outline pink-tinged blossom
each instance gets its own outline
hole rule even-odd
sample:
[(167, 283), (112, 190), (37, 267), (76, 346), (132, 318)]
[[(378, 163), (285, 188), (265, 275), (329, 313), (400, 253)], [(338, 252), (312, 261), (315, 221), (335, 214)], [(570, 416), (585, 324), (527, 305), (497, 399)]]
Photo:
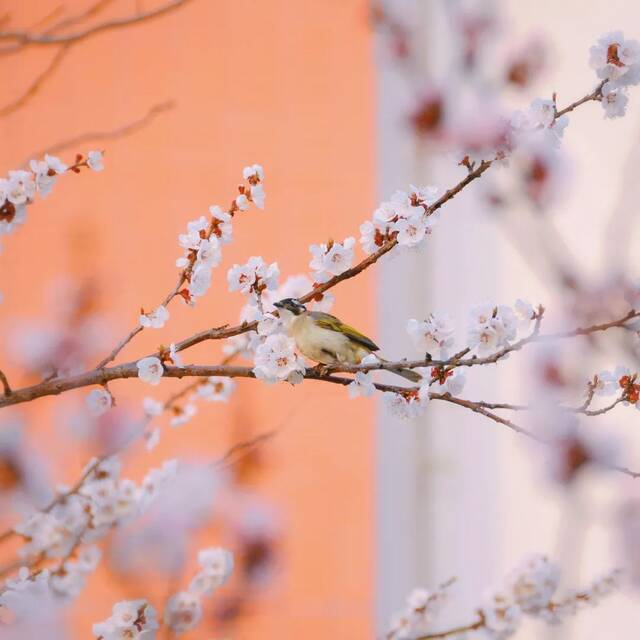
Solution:
[(153, 311), (146, 313), (141, 313), (139, 320), (141, 327), (150, 328), (158, 329), (163, 327), (169, 318), (169, 313), (165, 306), (162, 305)]
[(205, 264), (200, 264), (194, 267), (189, 284), (189, 293), (193, 298), (201, 297), (206, 294), (211, 285), (212, 275), (212, 269)]
[(164, 370), (161, 362), (159, 358), (152, 356), (141, 359), (137, 363), (138, 373), (138, 377), (143, 381), (154, 386), (160, 383)]
[(203, 265), (209, 267), (215, 267), (219, 265), (222, 259), (222, 255), (220, 243), (216, 236), (212, 235), (210, 239), (205, 239), (201, 240), (197, 253), (196, 260), (196, 266)]
[(351, 267), (353, 261), (355, 240), (353, 237), (348, 237), (341, 243), (331, 241), (326, 244), (311, 245), (309, 249), (313, 257), (309, 265), (314, 272), (313, 276), (316, 282), (326, 282), (332, 277), (341, 274)]

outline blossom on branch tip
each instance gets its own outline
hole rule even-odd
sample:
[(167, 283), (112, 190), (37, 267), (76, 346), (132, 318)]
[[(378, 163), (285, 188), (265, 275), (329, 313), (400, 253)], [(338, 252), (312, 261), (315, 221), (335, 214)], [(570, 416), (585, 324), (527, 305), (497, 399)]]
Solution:
[(87, 166), (94, 171), (98, 172), (104, 170), (103, 157), (103, 152), (96, 150), (92, 150), (87, 153)]
[(264, 170), (262, 166), (258, 164), (254, 164), (249, 166), (244, 167), (243, 172), (243, 178), (252, 184), (259, 182), (264, 180)]
[(620, 88), (614, 88), (611, 82), (607, 82), (602, 89), (602, 96), (601, 103), (605, 113), (605, 117), (612, 118), (625, 116), (628, 98), (625, 92)]
[(601, 80), (613, 81), (619, 86), (624, 86), (630, 84), (637, 84), (640, 80), (640, 43), (632, 39), (625, 39), (623, 32), (617, 31), (607, 34), (600, 38), (597, 43), (590, 48), (589, 63)]
[(139, 318), (140, 326), (147, 328), (153, 328), (158, 329), (163, 327), (169, 318), (169, 312), (164, 305), (158, 306), (158, 308), (151, 312), (146, 313), (142, 312)]
[(164, 370), (160, 359), (154, 356), (150, 356), (142, 359), (137, 362), (138, 376), (142, 381), (152, 385), (156, 385), (160, 383)]

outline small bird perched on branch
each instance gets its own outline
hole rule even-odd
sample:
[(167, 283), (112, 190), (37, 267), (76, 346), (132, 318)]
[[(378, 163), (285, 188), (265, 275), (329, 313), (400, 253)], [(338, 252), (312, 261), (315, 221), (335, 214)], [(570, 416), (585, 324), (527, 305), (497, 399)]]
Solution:
[[(378, 346), (370, 339), (355, 329), (347, 325), (335, 316), (320, 312), (310, 312), (298, 299), (286, 298), (274, 304), (288, 329), (289, 334), (295, 341), (298, 349), (304, 356), (321, 364), (328, 365), (344, 364), (357, 365), (368, 355), (379, 350)], [(422, 376), (410, 369), (399, 367), (390, 371), (416, 384), (422, 380)], [(382, 363), (386, 361), (377, 356)]]

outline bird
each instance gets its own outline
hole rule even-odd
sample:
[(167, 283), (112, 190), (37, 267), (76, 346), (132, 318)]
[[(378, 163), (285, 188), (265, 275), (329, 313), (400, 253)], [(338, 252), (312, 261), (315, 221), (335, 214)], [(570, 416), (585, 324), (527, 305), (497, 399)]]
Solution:
[[(323, 365), (331, 365), (342, 364), (357, 365), (369, 354), (379, 351), (379, 347), (369, 338), (333, 315), (321, 312), (309, 311), (305, 305), (295, 298), (286, 298), (274, 303), (290, 335), (294, 340), (299, 351), (306, 357)], [(400, 367), (389, 371), (417, 384), (423, 377), (413, 370)], [(377, 356), (382, 363), (387, 361)]]

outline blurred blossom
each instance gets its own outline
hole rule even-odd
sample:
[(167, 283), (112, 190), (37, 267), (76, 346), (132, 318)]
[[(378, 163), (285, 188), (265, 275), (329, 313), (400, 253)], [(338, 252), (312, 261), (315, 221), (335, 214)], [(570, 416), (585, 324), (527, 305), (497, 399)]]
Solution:
[(46, 467), (44, 459), (26, 441), (24, 434), (24, 424), (19, 418), (0, 423), (0, 512), (6, 512), (13, 508), (22, 510), (26, 507), (44, 503), (50, 496), (47, 479), (44, 471)]
[(504, 74), (504, 78), (506, 83), (519, 89), (525, 89), (536, 83), (537, 80), (544, 71), (547, 62), (548, 54), (546, 43), (540, 37), (533, 37), (522, 44), (516, 49), (507, 55)]
[(51, 285), (47, 293), (51, 300), (52, 313), (46, 312), (47, 322), (25, 319), (9, 333), (7, 350), (14, 362), (28, 373), (46, 376), (55, 374), (68, 375), (82, 371), (96, 358), (106, 350), (109, 344), (110, 333), (106, 321), (97, 311), (97, 288), (91, 283), (74, 285), (66, 281), (60, 281)]
[(172, 574), (182, 567), (187, 557), (187, 547), (191, 531), (206, 524), (212, 515), (214, 504), (222, 479), (211, 464), (179, 463), (175, 479), (163, 485), (161, 493), (146, 513), (129, 526), (118, 529), (114, 536), (109, 549), (109, 561), (114, 569), (124, 574), (131, 573), (161, 572)]

